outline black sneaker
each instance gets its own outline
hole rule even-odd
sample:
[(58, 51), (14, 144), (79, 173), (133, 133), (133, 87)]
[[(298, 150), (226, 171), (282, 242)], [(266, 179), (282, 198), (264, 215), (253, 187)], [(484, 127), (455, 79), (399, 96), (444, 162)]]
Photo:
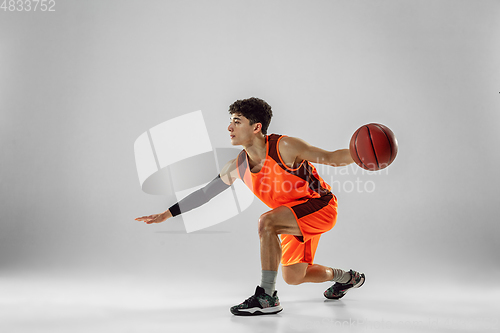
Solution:
[(345, 295), (347, 291), (353, 288), (359, 288), (364, 284), (365, 280), (365, 275), (355, 271), (350, 270), (351, 280), (346, 283), (341, 283), (337, 282), (329, 288), (324, 292), (324, 296), (329, 299), (340, 299)]
[(246, 316), (262, 315), (275, 314), (281, 312), (283, 308), (281, 306), (277, 295), (277, 291), (274, 292), (273, 296), (268, 295), (262, 287), (257, 286), (255, 294), (250, 297), (242, 303), (238, 305), (234, 306), (230, 308), (231, 313), (235, 315)]

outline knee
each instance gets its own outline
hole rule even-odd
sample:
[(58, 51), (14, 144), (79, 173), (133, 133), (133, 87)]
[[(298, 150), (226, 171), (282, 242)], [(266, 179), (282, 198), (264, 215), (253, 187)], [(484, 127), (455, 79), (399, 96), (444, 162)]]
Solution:
[(271, 233), (275, 233), (275, 230), (273, 222), (272, 214), (270, 213), (264, 213), (259, 219), (258, 228), (259, 236), (263, 236), (263, 235)]

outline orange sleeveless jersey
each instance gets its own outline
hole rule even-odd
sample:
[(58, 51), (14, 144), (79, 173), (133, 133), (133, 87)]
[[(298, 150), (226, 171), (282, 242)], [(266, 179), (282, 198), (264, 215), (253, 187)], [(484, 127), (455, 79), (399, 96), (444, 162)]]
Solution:
[(318, 174), (315, 167), (308, 161), (303, 160), (299, 167), (292, 169), (284, 164), (278, 149), (279, 142), (283, 135), (271, 134), (266, 137), (266, 159), (260, 171), (255, 173), (250, 172), (248, 156), (243, 149), (238, 156), (237, 163), (238, 175), (254, 194), (272, 209), (282, 206), (288, 206), (294, 215), (303, 236), (281, 235), (282, 253), (281, 264), (287, 266), (299, 263), (305, 263), (312, 264), (321, 234), (329, 230), (335, 225), (337, 216), (337, 199), (331, 192), (331, 188)]
[(319, 175), (316, 169), (309, 161), (303, 160), (299, 167), (292, 169), (284, 164), (278, 149), (279, 142), (284, 135), (272, 134), (266, 136), (266, 159), (262, 168), (259, 172), (255, 173), (250, 172), (247, 153), (244, 149), (239, 153), (237, 163), (239, 176), (252, 192), (268, 206), (273, 209), (285, 204), (293, 202), (302, 201), (312, 198), (318, 198), (330, 194), (331, 188)]

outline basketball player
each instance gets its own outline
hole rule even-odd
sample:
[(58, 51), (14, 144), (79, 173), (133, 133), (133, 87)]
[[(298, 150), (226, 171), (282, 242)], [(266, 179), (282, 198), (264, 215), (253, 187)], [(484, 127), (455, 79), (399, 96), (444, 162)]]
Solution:
[(350, 288), (359, 288), (365, 281), (365, 275), (352, 270), (348, 271), (315, 264), (313, 261), (321, 234), (329, 230), (335, 225), (337, 216), (337, 199), (331, 192), (331, 188), (318, 174), (311, 162), (334, 166), (345, 166), (353, 162), (348, 149), (342, 149), (331, 152), (312, 146), (298, 138), (266, 133), (272, 117), (271, 106), (256, 97), (243, 100), (238, 100), (229, 107), (230, 121), (228, 129), (232, 145), (240, 145), (244, 148), (234, 160), (228, 162), (217, 177), (203, 188), (194, 192), (162, 213), (135, 219), (149, 224), (163, 222), (169, 218), (198, 207), (226, 189), (237, 179), (241, 179), (271, 210), (261, 215), (258, 222), (262, 275), (261, 282), (253, 295), (240, 304), (229, 308), (234, 315), (252, 315), (275, 314), (282, 310), (275, 288), (278, 268), (281, 260), (283, 278), (287, 284), (298, 285), (307, 282), (317, 283), (331, 281), (336, 282), (323, 293), (325, 297), (331, 299), (341, 299)]

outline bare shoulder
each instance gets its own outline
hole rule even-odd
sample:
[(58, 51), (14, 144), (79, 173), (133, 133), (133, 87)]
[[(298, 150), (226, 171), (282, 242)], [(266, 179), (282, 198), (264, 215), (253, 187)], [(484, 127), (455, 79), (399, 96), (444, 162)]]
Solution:
[(238, 178), (237, 169), (237, 158), (236, 158), (232, 160), (231, 160), (225, 164), (220, 173), (221, 178), (224, 183), (228, 185), (231, 185)]
[(288, 166), (292, 167), (297, 164), (299, 164), (302, 160), (299, 156), (301, 151), (307, 148), (307, 143), (303, 140), (299, 138), (295, 137), (291, 137), (285, 136), (280, 140), (278, 149), (283, 160)]
[(294, 160), (296, 164), (301, 162), (302, 160), (306, 160), (311, 162), (316, 163), (324, 164), (331, 159), (331, 152), (318, 147), (313, 146), (304, 140), (299, 138), (293, 137), (285, 137), (280, 141), (279, 149), (284, 160), (286, 155), (288, 157), (288, 161), (292, 161)]
[(279, 145), (280, 153), (290, 155), (295, 155), (295, 156), (299, 155), (301, 151), (307, 150), (310, 145), (306, 141), (300, 138), (294, 137), (283, 137), (280, 141)]
[(307, 142), (302, 139), (295, 137), (291, 137), (285, 136), (287, 137), (283, 137), (280, 141), (280, 149), (282, 148), (288, 150), (299, 150), (308, 145)]

